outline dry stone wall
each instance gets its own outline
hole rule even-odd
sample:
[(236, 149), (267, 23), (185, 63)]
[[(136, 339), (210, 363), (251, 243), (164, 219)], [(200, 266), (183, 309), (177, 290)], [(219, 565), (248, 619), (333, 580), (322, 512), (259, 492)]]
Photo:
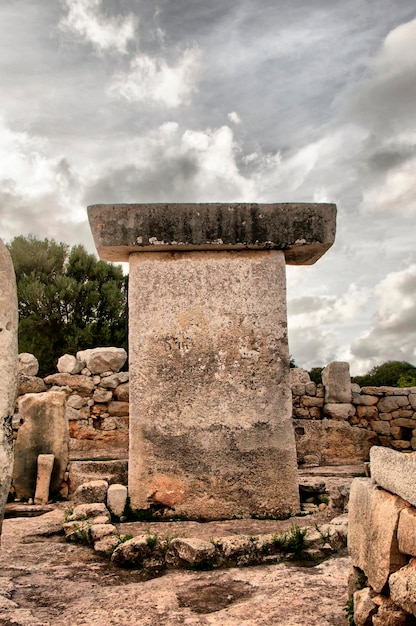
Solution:
[[(292, 401), (298, 463), (303, 466), (350, 464), (368, 459), (370, 448), (375, 445), (411, 452), (416, 449), (416, 388), (366, 387), (361, 389), (350, 382), (348, 363), (331, 363), (324, 372), (325, 386), (311, 381), (307, 372), (299, 368), (291, 370)], [(68, 452), (72, 470), (72, 485), (64, 485), (63, 494), (74, 491), (85, 475), (86, 480), (97, 478), (104, 472), (106, 480), (119, 482), (126, 471), (129, 441), (129, 371), (118, 371), (124, 366), (127, 356), (124, 350), (113, 348), (99, 348), (61, 357), (58, 362), (58, 372), (43, 379), (37, 376), (38, 361), (31, 355), (19, 355), (19, 396), (17, 407), (28, 405), (21, 398), (28, 394), (40, 394), (59, 391), (64, 393), (69, 437)], [(24, 420), (18, 408), (13, 419), (15, 434)], [(38, 453), (51, 452), (39, 446)], [(106, 464), (98, 469), (99, 462)], [(45, 423), (45, 433), (50, 427)]]
[(349, 503), (349, 516), (348, 545), (353, 568), (350, 579), (350, 606), (356, 626), (366, 626), (370, 624), (381, 626), (415, 624), (416, 606), (416, 453), (405, 454), (391, 449), (375, 446), (371, 449), (370, 458), (371, 478), (356, 478), (352, 484)]

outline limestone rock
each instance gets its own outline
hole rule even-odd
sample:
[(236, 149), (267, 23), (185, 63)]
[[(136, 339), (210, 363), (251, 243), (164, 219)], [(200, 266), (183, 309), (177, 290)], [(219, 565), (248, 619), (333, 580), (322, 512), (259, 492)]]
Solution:
[(92, 524), (90, 528), (91, 538), (93, 542), (97, 541), (101, 541), (104, 537), (117, 534), (117, 530), (115, 526), (111, 524), (107, 523), (96, 523)]
[(339, 420), (348, 420), (348, 418), (355, 415), (355, 410), (354, 406), (350, 403), (325, 403), (324, 406), (324, 414), (328, 417), (332, 419)]
[(107, 555), (108, 556), (112, 554), (115, 549), (120, 543), (119, 538), (113, 534), (102, 537), (99, 541), (94, 542), (94, 550), (99, 553), (103, 555)]
[(54, 385), (62, 387), (66, 386), (76, 391), (86, 393), (91, 393), (94, 389), (94, 384), (91, 378), (80, 374), (78, 375), (73, 375), (66, 373), (58, 373), (47, 376), (44, 380), (47, 385)]
[(311, 381), (309, 373), (305, 370), (301, 368), (291, 368), (290, 371), (290, 383), (291, 385), (300, 384), (306, 384), (311, 382)]
[(129, 372), (117, 372), (119, 373), (112, 374), (108, 376), (102, 377), (100, 382), (100, 386), (107, 389), (116, 389), (118, 386), (128, 382), (129, 380)]
[(349, 364), (345, 362), (332, 362), (325, 367), (322, 371), (322, 381), (325, 388), (325, 403), (351, 403), (352, 398), (351, 381), (350, 377)]
[(402, 510), (400, 514), (397, 534), (399, 549), (402, 553), (414, 556), (416, 557), (416, 508), (407, 508)]
[(108, 371), (117, 372), (123, 367), (127, 359), (127, 353), (123, 348), (108, 347), (104, 348), (95, 348), (77, 352), (77, 359), (84, 361), (89, 371), (93, 374), (100, 374)]
[(372, 621), (373, 626), (414, 626), (414, 618), (398, 607), (391, 603), (386, 603), (380, 607), (377, 613), (373, 616)]
[(39, 364), (37, 358), (33, 354), (29, 353), (20, 353), (18, 359), (19, 357), (19, 373), (26, 376), (37, 376), (39, 369)]
[(113, 395), (111, 390), (107, 390), (102, 388), (97, 388), (94, 392), (93, 396), (93, 400), (98, 403), (106, 403), (112, 400)]
[(396, 532), (400, 511), (406, 507), (406, 503), (400, 498), (380, 489), (367, 478), (355, 478), (352, 483), (349, 504), (349, 518), (348, 547), (353, 565), (363, 570), (368, 578), (369, 585), (377, 592), (381, 592), (388, 579), (389, 574), (397, 570), (406, 563), (406, 557), (400, 553), (397, 542)]
[(118, 386), (117, 386), (114, 393), (117, 400), (121, 402), (129, 402), (129, 383), (127, 382)]
[(406, 611), (416, 617), (416, 559), (411, 559), (409, 564), (390, 576), (389, 583), (391, 597), (394, 603)]
[(60, 390), (34, 394), (27, 394), (19, 399), (19, 412), (23, 417), (24, 423), (20, 426), (15, 444), (13, 482), (17, 497), (24, 499), (33, 498), (35, 492), (37, 471), (37, 462), (39, 454), (53, 454), (55, 458), (50, 487), (51, 493), (56, 493), (60, 490), (69, 457), (69, 442), (68, 423), (65, 413), (65, 394)]
[(58, 359), (57, 366), (58, 372), (62, 373), (75, 374), (79, 374), (85, 366), (85, 363), (74, 356), (69, 354), (65, 354)]
[(86, 483), (82, 484), (78, 487), (73, 495), (73, 499), (76, 504), (97, 503), (99, 502), (104, 503), (106, 502), (108, 483), (104, 480), (96, 480)]
[(44, 504), (48, 502), (49, 498), (50, 483), (55, 459), (53, 454), (39, 454), (37, 462), (37, 473), (36, 488), (34, 500), (34, 504)]
[(400, 496), (414, 506), (416, 506), (416, 452), (406, 454), (393, 450), (379, 446), (374, 446), (370, 452), (371, 475), (375, 482), (385, 489)]
[[(109, 512), (107, 508), (104, 503), (89, 503), (87, 504), (81, 504), (74, 507), (72, 514), (68, 517), (68, 522), (84, 520), (95, 520), (98, 518), (104, 518), (110, 522), (111, 517)], [(102, 523), (102, 520), (99, 521)]]
[(386, 413), (394, 411), (400, 409), (400, 407), (408, 405), (409, 401), (407, 396), (401, 395), (403, 396), (387, 396), (380, 399), (377, 405), (378, 409), (380, 413)]
[(108, 487), (107, 496), (107, 505), (110, 511), (118, 518), (122, 516), (126, 506), (128, 492), (127, 487), (121, 484), (113, 484)]
[(108, 406), (108, 411), (109, 415), (114, 416), (128, 416), (129, 414), (129, 403), (127, 402), (111, 401)]
[(215, 552), (215, 548), (213, 544), (204, 540), (196, 538), (177, 538), (172, 540), (170, 546), (172, 550), (174, 550), (179, 558), (190, 563), (201, 563), (208, 560), (214, 556)]
[(81, 484), (95, 480), (106, 480), (108, 484), (127, 484), (127, 460), (116, 460), (104, 461), (100, 460), (94, 461), (90, 460), (86, 461), (77, 460), (70, 463), (69, 470), (70, 494), (73, 494)]
[(46, 391), (46, 386), (42, 378), (34, 376), (30, 376), (19, 374), (19, 380), (18, 395), (24, 395), (28, 393), (40, 393)]
[(371, 616), (375, 614), (377, 610), (377, 606), (374, 602), (371, 595), (371, 590), (367, 587), (364, 588), (355, 592), (353, 597), (354, 601), (354, 621), (357, 626), (365, 626), (370, 623)]
[(14, 412), (18, 383), (18, 362), (17, 331), (18, 323), (16, 285), (14, 271), (10, 255), (6, 247), (0, 238), (0, 535), (1, 533), (4, 508), (7, 501), (11, 481), (13, 461), (13, 444), (12, 417)]

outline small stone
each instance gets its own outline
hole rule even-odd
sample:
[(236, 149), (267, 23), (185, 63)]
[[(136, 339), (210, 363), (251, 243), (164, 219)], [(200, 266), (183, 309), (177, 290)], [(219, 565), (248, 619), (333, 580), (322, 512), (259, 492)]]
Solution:
[(19, 373), (28, 376), (37, 376), (39, 369), (39, 364), (37, 358), (33, 354), (29, 353), (20, 353), (18, 357), (19, 361), (18, 365), (19, 369)]
[(73, 496), (74, 502), (78, 504), (91, 503), (95, 503), (99, 502), (104, 503), (106, 500), (108, 485), (107, 481), (103, 480), (94, 480), (87, 483), (81, 484), (76, 490)]
[(79, 374), (85, 366), (85, 363), (79, 360), (74, 356), (69, 354), (65, 354), (59, 358), (57, 364), (57, 368), (58, 372), (62, 373), (75, 374)]

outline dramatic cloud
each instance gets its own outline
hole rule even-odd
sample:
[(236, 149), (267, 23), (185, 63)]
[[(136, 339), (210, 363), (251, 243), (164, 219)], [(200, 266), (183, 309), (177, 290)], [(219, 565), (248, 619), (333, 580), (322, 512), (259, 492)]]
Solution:
[(130, 13), (126, 16), (114, 15), (109, 15), (102, 10), (102, 0), (60, 0), (68, 11), (67, 15), (60, 20), (59, 27), (64, 34), (69, 35), (83, 42), (91, 44), (98, 53), (109, 51), (115, 51), (121, 53), (126, 53), (128, 44), (135, 36), (138, 19), (134, 14)]
[(189, 101), (189, 96), (196, 88), (195, 84), (198, 66), (199, 53), (196, 48), (186, 49), (175, 65), (169, 65), (164, 58), (159, 57), (153, 58), (146, 55), (136, 56), (131, 62), (130, 68), (127, 73), (119, 72), (113, 78), (108, 90), (113, 97), (125, 99), (129, 102), (139, 102), (152, 101), (169, 107), (174, 108)]
[(363, 0), (303, 3), (263, 1), (261, 7), (253, 0), (238, 3), (176, 1), (45, 0), (36, 4), (22, 0), (0, 5), (0, 79), (3, 87), (0, 114), (0, 213), (3, 239), (30, 232), (93, 248), (85, 207), (88, 203), (249, 201), (262, 202), (335, 202), (338, 206), (336, 244), (312, 267), (287, 267), (290, 351), (298, 364), (309, 368), (335, 359), (350, 360), (353, 373), (360, 373), (375, 364), (396, 357), (415, 361), (413, 346), (416, 191), (416, 57), (413, 51), (416, 29), (414, 0), (378, 0), (377, 9)]
[(385, 354), (389, 354), (391, 360), (404, 360), (413, 363), (416, 357), (416, 263), (404, 270), (388, 274), (374, 289), (374, 296), (378, 302), (377, 311), (373, 318), (371, 328), (360, 336), (351, 346), (351, 353), (354, 358), (363, 360), (367, 369), (374, 365), (378, 364)]

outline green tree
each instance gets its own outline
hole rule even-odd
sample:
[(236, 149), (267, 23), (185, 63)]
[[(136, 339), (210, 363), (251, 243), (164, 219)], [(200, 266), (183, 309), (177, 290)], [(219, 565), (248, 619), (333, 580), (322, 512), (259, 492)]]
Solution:
[(408, 362), (402, 361), (388, 361), (380, 365), (373, 367), (366, 375), (353, 377), (352, 381), (357, 383), (361, 386), (390, 386), (394, 387), (411, 386), (402, 384), (407, 381), (413, 381), (416, 377), (416, 367)]
[(64, 353), (76, 354), (77, 350), (100, 346), (127, 347), (127, 292), (128, 278), (124, 276), (121, 267), (98, 261), (93, 254), (88, 254), (82, 245), (76, 245), (71, 250), (67, 244), (46, 239), (40, 240), (33, 236), (18, 236), (8, 246), (15, 268), (19, 309), (19, 352), (32, 352), (39, 359), (41, 376), (55, 371), (57, 359)]
[(308, 372), (311, 380), (317, 384), (321, 384), (322, 382), (322, 373), (323, 367), (314, 367)]

